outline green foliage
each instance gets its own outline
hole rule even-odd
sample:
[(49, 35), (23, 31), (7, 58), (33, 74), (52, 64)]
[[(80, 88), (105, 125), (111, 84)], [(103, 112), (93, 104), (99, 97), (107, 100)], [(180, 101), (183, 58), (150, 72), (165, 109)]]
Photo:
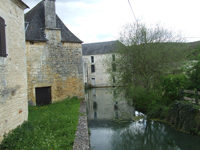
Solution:
[(29, 113), (28, 122), (24, 122), (23, 124), (7, 134), (1, 144), (0, 149), (10, 150), (29, 149), (47, 150), (56, 149), (72, 149), (78, 122), (80, 102), (76, 97), (72, 97), (74, 98), (69, 99), (46, 106), (41, 107), (37, 107), (29, 106)]
[[(21, 144), (25, 139), (26, 141), (26, 137), (30, 134), (31, 134), (34, 129), (34, 128), (33, 124), (28, 122), (24, 122), (21, 126), (12, 131), (7, 135), (4, 135), (4, 140), (2, 141), (2, 145), (0, 145), (0, 149), (13, 149), (13, 150), (17, 147), (19, 141)], [(18, 142), (16, 142), (17, 140)]]
[(166, 117), (168, 113), (169, 107), (170, 106), (167, 106), (159, 104), (154, 104), (152, 108), (151, 106), (151, 110), (150, 108), (147, 114), (148, 119), (159, 119), (164, 120)]
[(174, 70), (177, 66), (176, 67), (176, 63), (184, 58), (186, 53), (181, 49), (183, 44), (181, 36), (175, 32), (168, 30), (158, 26), (151, 28), (147, 27), (145, 24), (137, 23), (135, 24), (129, 24), (124, 27), (121, 32), (117, 43), (116, 58), (115, 57), (116, 70), (113, 72), (112, 66), (113, 60), (112, 58), (108, 59), (107, 57), (105, 60), (105, 66), (108, 73), (110, 74), (111, 78), (116, 77), (116, 85), (120, 85), (127, 86), (131, 85), (138, 86), (143, 86), (145, 89), (150, 90), (158, 87), (160, 83), (160, 79), (159, 77), (163, 74), (167, 72), (167, 70), (173, 66)]
[(168, 105), (174, 101), (175, 100), (179, 100), (180, 98), (179, 94), (179, 90), (183, 87), (185, 82), (187, 79), (185, 75), (168, 75), (167, 77), (163, 77), (162, 75), (161, 80), (161, 87), (163, 94), (163, 99), (167, 100), (166, 101), (166, 105)]
[(137, 110), (142, 112), (145, 113), (150, 109), (152, 103), (155, 102), (157, 103), (158, 99), (159, 101), (159, 96), (152, 92), (145, 89), (144, 87), (140, 86), (134, 87), (136, 86), (131, 86), (126, 94), (133, 100), (133, 104), (136, 108)]
[(194, 90), (196, 88), (199, 92), (200, 90), (200, 61), (198, 61), (193, 67), (187, 70), (188, 81), (185, 83), (186, 89)]
[(182, 131), (189, 132), (194, 132), (198, 133), (200, 130), (200, 124), (198, 120), (194, 118), (199, 118), (199, 111), (200, 107), (196, 105), (189, 102), (181, 101), (175, 101), (171, 106), (168, 113), (166, 120), (172, 124), (177, 128)]
[(198, 45), (198, 47), (194, 49), (188, 54), (187, 58), (190, 60), (200, 60), (200, 48)]

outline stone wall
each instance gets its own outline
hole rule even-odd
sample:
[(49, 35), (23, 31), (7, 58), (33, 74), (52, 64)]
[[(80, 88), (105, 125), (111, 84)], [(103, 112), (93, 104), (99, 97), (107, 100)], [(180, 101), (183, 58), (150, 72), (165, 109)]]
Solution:
[(27, 86), (26, 63), (25, 45), (24, 16), (24, 11), (18, 6), (11, 0), (0, 0), (0, 16), (5, 20), (6, 28), (6, 46), (8, 57), (0, 57), (0, 115), (0, 143), (3, 137), (3, 134), (15, 128), (26, 120), (27, 120), (28, 114), (27, 91)]
[[(99, 54), (97, 55), (85, 55), (83, 56), (84, 68), (84, 82), (95, 87), (100, 87), (113, 86), (112, 81), (110, 78), (109, 74), (107, 73), (106, 72), (104, 64), (104, 60), (107, 59), (111, 59), (112, 61), (112, 54)], [(95, 72), (91, 72), (91, 65), (95, 65)], [(94, 63), (91, 62), (91, 56), (94, 56)], [(92, 81), (92, 78), (95, 79), (95, 85), (93, 85), (94, 83), (94, 81)]]
[(33, 105), (36, 105), (35, 88), (42, 87), (51, 87), (51, 101), (53, 102), (62, 100), (69, 96), (77, 96), (83, 99), (84, 95), (83, 77), (82, 64), (82, 43), (66, 43), (61, 42), (60, 29), (46, 29), (46, 36), (49, 40), (46, 42), (32, 42), (26, 41), (27, 57), (27, 62), (28, 84), (28, 100), (33, 102)]

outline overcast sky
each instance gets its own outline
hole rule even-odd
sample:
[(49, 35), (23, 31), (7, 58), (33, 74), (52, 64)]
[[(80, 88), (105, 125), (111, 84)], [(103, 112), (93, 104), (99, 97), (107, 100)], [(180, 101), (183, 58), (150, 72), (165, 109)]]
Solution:
[[(118, 36), (121, 26), (127, 23), (135, 22), (135, 19), (132, 13), (128, 0), (56, 0), (56, 13), (70, 30), (80, 39), (85, 43), (100, 42), (105, 41), (116, 40)], [(159, 24), (166, 28), (170, 28), (171, 30), (182, 31), (185, 37), (188, 37), (187, 41), (196, 41), (200, 40), (200, 0), (130, 0), (134, 13), (138, 21), (145, 23), (150, 26), (155, 24)], [(32, 8), (42, 0), (22, 0), (31, 8)], [(25, 12), (29, 11), (27, 8)]]

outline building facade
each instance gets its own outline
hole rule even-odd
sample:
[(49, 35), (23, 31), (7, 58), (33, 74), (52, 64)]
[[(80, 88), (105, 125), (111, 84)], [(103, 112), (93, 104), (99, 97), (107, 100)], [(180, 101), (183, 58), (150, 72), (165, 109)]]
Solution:
[(27, 90), (26, 52), (25, 47), (25, 41), (24, 18), (24, 9), (29, 7), (20, 0), (1, 0), (0, 3), (0, 72), (1, 70), (0, 77), (0, 143), (3, 138), (3, 134), (7, 133), (11, 130), (22, 124), (23, 122), (27, 120), (28, 116)]
[(99, 87), (114, 86), (115, 84), (115, 80), (114, 76), (112, 79), (110, 76), (106, 71), (106, 65), (105, 60), (111, 59), (114, 63), (115, 59), (115, 55), (114, 51), (116, 50), (116, 42), (118, 41), (110, 41), (108, 42), (103, 42), (95, 43), (83, 44), (82, 49), (83, 47), (83, 63), (84, 81), (85, 85), (91, 86), (94, 87)]
[(82, 41), (75, 36), (64, 24), (61, 20), (56, 14), (55, 9), (55, 0), (43, 0), (39, 3), (26, 14), (25, 13), (26, 29), (26, 41), (27, 63), (28, 85), (28, 99), (30, 105), (39, 105), (48, 104), (53, 102), (62, 100), (68, 97), (76, 96), (80, 98), (85, 96), (84, 95), (83, 72), (82, 67)]

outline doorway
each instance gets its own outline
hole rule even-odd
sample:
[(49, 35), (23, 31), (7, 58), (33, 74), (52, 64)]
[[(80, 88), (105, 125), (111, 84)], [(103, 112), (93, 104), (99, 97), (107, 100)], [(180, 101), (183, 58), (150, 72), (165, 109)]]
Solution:
[(51, 87), (38, 87), (40, 88), (35, 88), (36, 96), (36, 105), (38, 106), (47, 105), (51, 103)]

